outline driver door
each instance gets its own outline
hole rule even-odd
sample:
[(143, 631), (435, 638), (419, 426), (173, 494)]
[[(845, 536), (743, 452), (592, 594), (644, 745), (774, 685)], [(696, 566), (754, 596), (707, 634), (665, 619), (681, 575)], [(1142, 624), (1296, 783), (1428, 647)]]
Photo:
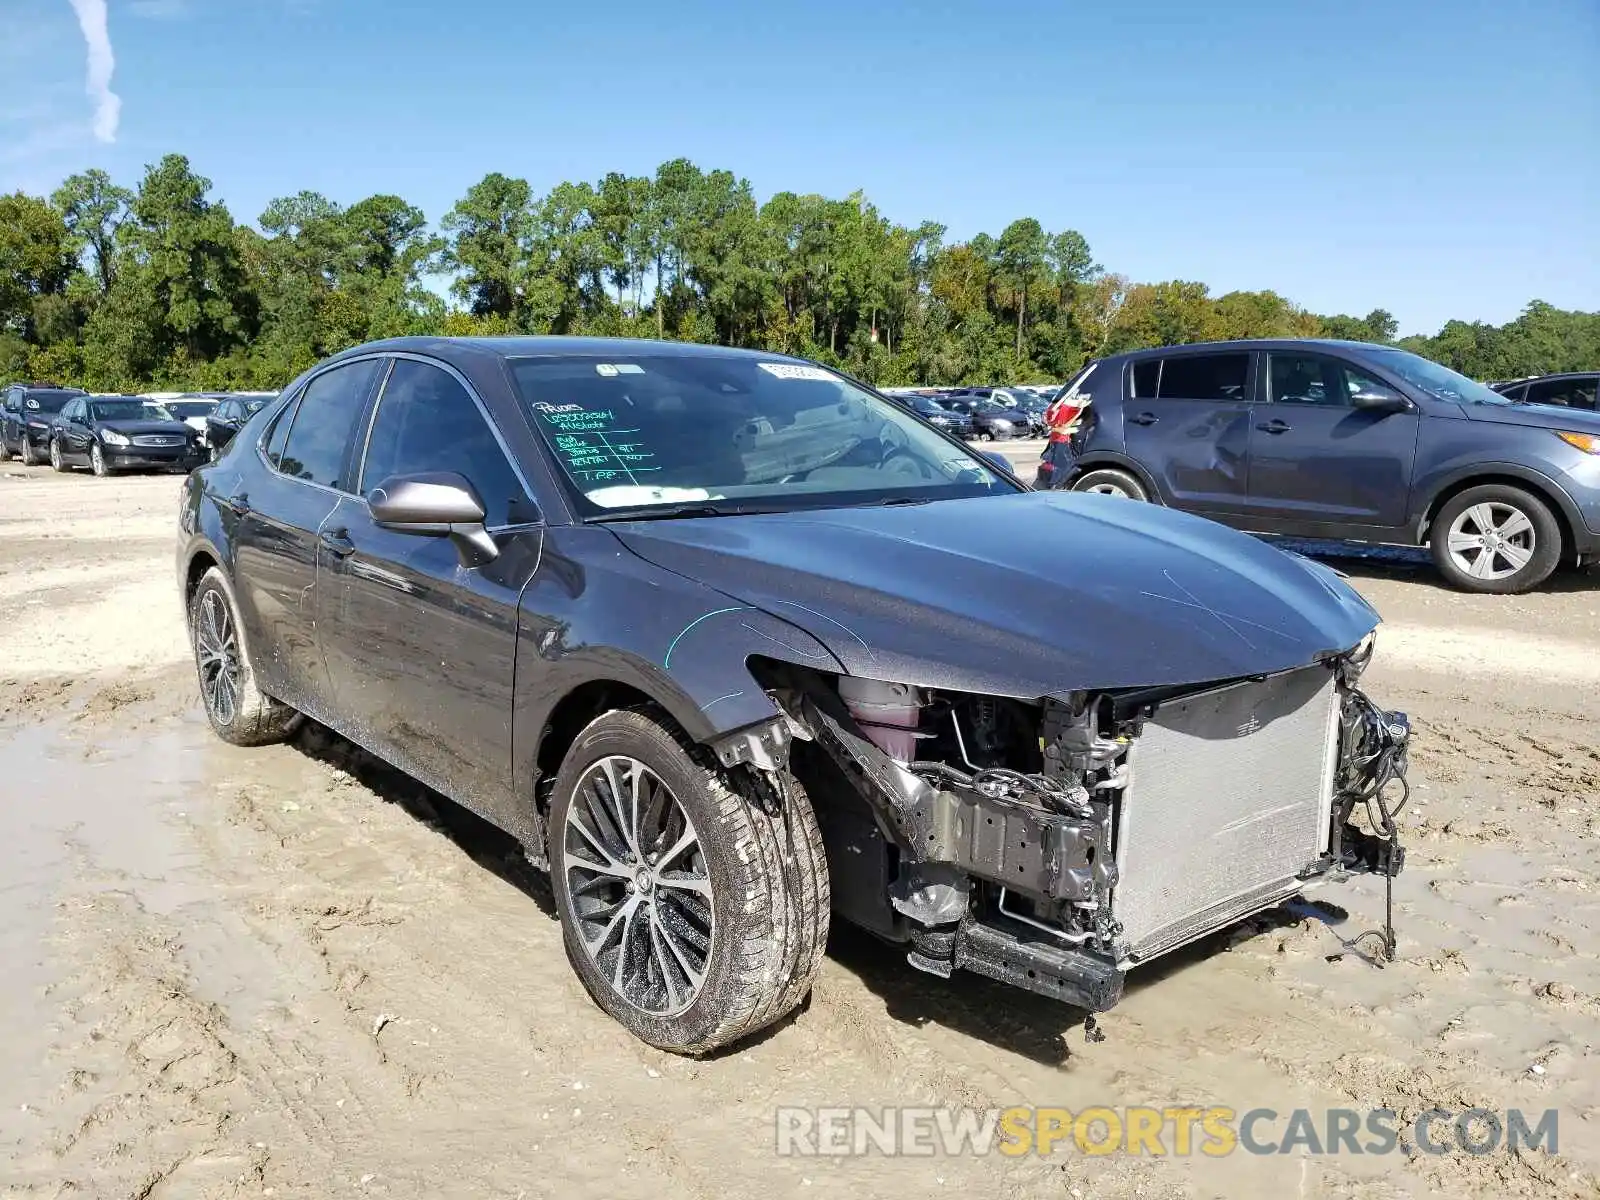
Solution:
[[(378, 754), (467, 806), (504, 820), (516, 809), (511, 790), (513, 697), (519, 597), (538, 564), (543, 532), (527, 492), (482, 409), (458, 379), (438, 365), (403, 357), (395, 361), (376, 404), (354, 495), (344, 495), (320, 529), (317, 627), (336, 709)], [(381, 527), (362, 497), (385, 479), (444, 470), (467, 477), (481, 498), (499, 556), (483, 566), (465, 566), (448, 536)]]

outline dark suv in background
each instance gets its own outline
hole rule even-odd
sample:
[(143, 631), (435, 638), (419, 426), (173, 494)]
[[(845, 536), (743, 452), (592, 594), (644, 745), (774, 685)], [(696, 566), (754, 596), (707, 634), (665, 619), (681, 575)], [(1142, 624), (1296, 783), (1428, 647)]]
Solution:
[(1075, 385), (1088, 404), (1065, 469), (1054, 472), (1047, 486), (1155, 501), (1255, 532), (1426, 546), (1449, 582), (1467, 590), (1502, 593), (1523, 592), (1541, 583), (1563, 560), (1580, 564), (1600, 556), (1600, 414), (1519, 403), (1432, 361), (1392, 347), (1343, 341), (1275, 340), (1199, 344), (1127, 353), (1096, 362)]
[(47, 456), (52, 418), (72, 399), (86, 394), (80, 389), (21, 384), (13, 384), (6, 388), (0, 404), (0, 461), (5, 461), (15, 455), (26, 465), (44, 462)]

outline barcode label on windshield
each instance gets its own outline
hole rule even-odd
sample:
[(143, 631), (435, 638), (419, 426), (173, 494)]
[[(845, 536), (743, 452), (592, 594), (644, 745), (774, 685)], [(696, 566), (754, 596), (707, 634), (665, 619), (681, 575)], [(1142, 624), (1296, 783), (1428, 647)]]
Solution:
[(756, 364), (763, 370), (781, 379), (824, 381), (832, 381), (835, 377), (822, 368), (805, 365), (761, 362)]

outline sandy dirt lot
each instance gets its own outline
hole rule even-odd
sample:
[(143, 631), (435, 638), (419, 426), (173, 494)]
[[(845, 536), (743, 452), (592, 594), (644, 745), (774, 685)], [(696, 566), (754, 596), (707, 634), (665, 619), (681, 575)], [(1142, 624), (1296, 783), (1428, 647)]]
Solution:
[[(679, 1060), (637, 1044), (589, 1001), (567, 966), (548, 888), (505, 838), (325, 732), (309, 729), (290, 745), (243, 752), (214, 741), (201, 718), (175, 592), (172, 559), (177, 479), (62, 477), (9, 464), (0, 469), (0, 1066), (0, 1197), (664, 1197), (950, 1194), (1017, 1197), (1597, 1196), (1600, 1152), (1600, 576), (1567, 574), (1529, 598), (1470, 597), (1443, 590), (1414, 556), (1340, 557), (1338, 564), (1386, 616), (1370, 690), (1416, 721), (1408, 870), (1396, 883), (1400, 961), (1378, 969), (1346, 944), (1381, 921), (1382, 887), (1368, 879), (1206, 940), (1132, 976), (1127, 1000), (1104, 1019), (1105, 1042), (1086, 1043), (1078, 1012), (969, 976), (943, 982), (912, 972), (891, 949), (839, 929), (810, 1005), (751, 1045), (708, 1061)], [(1559, 1152), (1141, 1156), (780, 1158), (773, 1150), (777, 1106), (1213, 1105), (1291, 1109), (1559, 1110)]]

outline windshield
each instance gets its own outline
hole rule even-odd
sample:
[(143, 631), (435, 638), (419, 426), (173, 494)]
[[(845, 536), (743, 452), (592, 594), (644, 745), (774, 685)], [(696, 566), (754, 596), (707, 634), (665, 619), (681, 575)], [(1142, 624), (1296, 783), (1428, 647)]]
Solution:
[(1447, 401), (1505, 406), (1514, 403), (1511, 399), (1486, 386), (1442, 365), (1409, 352), (1396, 350), (1373, 350), (1368, 352), (1376, 363), (1432, 396)]
[(178, 400), (166, 402), (165, 407), (180, 420), (186, 420), (195, 417), (204, 417), (213, 411), (219, 403), (215, 400)]
[(129, 399), (95, 401), (89, 405), (89, 416), (96, 421), (126, 421), (137, 420), (170, 421), (174, 420), (172, 413), (163, 405), (152, 401)]
[(511, 370), (534, 423), (588, 514), (690, 504), (715, 511), (735, 512), (979, 496), (1017, 490), (980, 459), (907, 413), (818, 366), (694, 353), (603, 361), (585, 355), (511, 359)]

